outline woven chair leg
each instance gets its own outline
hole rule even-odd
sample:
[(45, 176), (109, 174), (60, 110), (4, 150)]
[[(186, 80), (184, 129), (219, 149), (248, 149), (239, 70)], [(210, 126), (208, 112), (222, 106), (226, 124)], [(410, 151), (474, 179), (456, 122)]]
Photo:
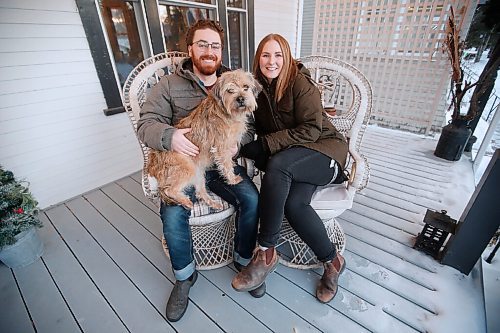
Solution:
[[(190, 225), (193, 241), (194, 257), (197, 270), (207, 270), (219, 268), (230, 264), (233, 260), (234, 236), (235, 231), (234, 224), (235, 214), (234, 214), (222, 220), (202, 225)], [(169, 258), (168, 246), (164, 237), (162, 235), (162, 244), (165, 254)]]
[[(285, 219), (282, 226), (279, 244), (277, 248), (280, 253), (280, 262), (287, 267), (302, 269), (312, 269), (321, 267), (321, 263), (317, 259), (312, 251), (295, 232), (289, 224), (287, 220)], [(329, 238), (336, 248), (339, 253), (343, 254), (345, 247), (345, 235), (337, 220), (334, 218), (323, 221)]]

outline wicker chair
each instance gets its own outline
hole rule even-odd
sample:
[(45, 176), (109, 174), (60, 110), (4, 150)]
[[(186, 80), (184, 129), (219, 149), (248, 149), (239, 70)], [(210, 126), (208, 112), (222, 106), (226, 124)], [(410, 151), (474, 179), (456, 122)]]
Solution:
[[(311, 204), (323, 221), (330, 239), (336, 245), (338, 252), (343, 253), (345, 246), (345, 235), (336, 218), (346, 210), (351, 208), (355, 193), (366, 187), (369, 179), (370, 171), (367, 159), (359, 152), (364, 132), (368, 123), (372, 106), (372, 91), (369, 81), (360, 71), (351, 65), (340, 60), (322, 56), (310, 56), (299, 59), (309, 70), (322, 95), (323, 105), (328, 114), (335, 110), (336, 115), (329, 115), (329, 119), (341, 133), (345, 135), (349, 143), (349, 151), (347, 171), (350, 179), (343, 184), (319, 187), (313, 196)], [(320, 264), (314, 254), (293, 230), (285, 218), (281, 231), (278, 249), (281, 254), (281, 263), (287, 266), (301, 269), (318, 268)]]
[[(234, 223), (235, 209), (225, 201), (211, 192), (207, 189), (213, 199), (223, 204), (222, 210), (216, 210), (196, 201), (189, 220), (192, 234), (195, 260), (197, 269), (202, 270), (212, 269), (224, 266), (232, 262), (233, 258)], [(137, 122), (139, 118), (139, 113), (151, 87), (158, 83), (161, 77), (174, 72), (180, 60), (188, 55), (184, 52), (167, 52), (147, 59), (137, 65), (126, 80), (123, 90), (124, 105), (135, 131), (137, 131)], [(160, 203), (156, 179), (148, 176), (144, 171), (148, 161), (150, 149), (138, 139), (142, 150), (144, 165), (142, 175), (142, 187), (145, 195), (158, 207)], [(162, 242), (167, 256), (166, 243), (163, 238)]]

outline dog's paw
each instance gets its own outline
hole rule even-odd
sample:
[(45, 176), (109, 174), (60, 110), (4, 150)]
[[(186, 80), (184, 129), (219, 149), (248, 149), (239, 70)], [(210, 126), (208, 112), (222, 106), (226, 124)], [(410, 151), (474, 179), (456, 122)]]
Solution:
[(232, 177), (228, 177), (227, 182), (227, 183), (231, 185), (235, 185), (241, 182), (244, 179), (241, 176), (237, 175), (236, 175)]
[(211, 207), (216, 210), (221, 210), (223, 209), (223, 205), (220, 203), (215, 201), (209, 200), (211, 201), (206, 203)]
[(193, 208), (193, 203), (188, 199), (184, 200), (182, 200), (178, 203), (181, 205), (187, 209), (190, 210), (194, 209)]

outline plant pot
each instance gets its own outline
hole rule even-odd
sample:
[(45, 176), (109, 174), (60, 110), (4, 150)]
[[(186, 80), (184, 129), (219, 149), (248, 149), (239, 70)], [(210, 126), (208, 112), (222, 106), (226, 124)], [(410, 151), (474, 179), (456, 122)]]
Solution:
[(468, 139), (468, 140), (466, 145), (464, 149), (464, 152), (471, 152), (473, 146), (477, 140), (477, 137), (473, 135)]
[(0, 250), (0, 261), (10, 268), (15, 268), (24, 267), (36, 261), (42, 256), (44, 248), (42, 243), (34, 227), (22, 232), (15, 236), (16, 240), (14, 244), (2, 247)]
[(455, 119), (449, 124), (443, 127), (443, 129), (434, 153), (435, 156), (451, 161), (457, 161), (460, 159), (466, 145), (472, 132), (468, 124), (469, 121), (459, 119)]

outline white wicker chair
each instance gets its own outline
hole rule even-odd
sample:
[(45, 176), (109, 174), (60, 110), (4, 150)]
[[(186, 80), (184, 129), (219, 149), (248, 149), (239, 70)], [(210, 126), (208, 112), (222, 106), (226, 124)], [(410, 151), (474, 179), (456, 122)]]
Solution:
[[(233, 258), (234, 223), (235, 209), (219, 197), (208, 191), (212, 197), (223, 205), (223, 209), (215, 210), (197, 201), (194, 205), (189, 222), (191, 228), (196, 266), (200, 270), (212, 269), (224, 266), (232, 262)], [(137, 123), (141, 108), (145, 101), (150, 88), (158, 82), (162, 76), (172, 73), (181, 59), (188, 55), (184, 52), (169, 52), (154, 56), (145, 60), (135, 67), (126, 80), (123, 90), (124, 105), (135, 131), (137, 131)], [(142, 185), (145, 196), (151, 200), (158, 208), (160, 202), (157, 188), (156, 179), (149, 177), (144, 171), (148, 161), (150, 148), (146, 147), (138, 138), (142, 150), (144, 166), (142, 176)], [(163, 238), (163, 246), (166, 251), (166, 244)]]
[[(343, 253), (345, 246), (345, 235), (336, 218), (346, 210), (352, 207), (354, 196), (356, 192), (361, 190), (367, 186), (370, 172), (367, 159), (360, 152), (362, 138), (369, 120), (372, 106), (372, 91), (369, 81), (358, 69), (343, 61), (323, 56), (309, 56), (298, 60), (310, 70), (312, 76), (321, 92), (325, 110), (335, 108), (337, 114), (328, 118), (341, 133), (345, 135), (349, 143), (349, 153), (347, 170), (350, 176), (348, 181), (343, 184), (319, 187), (313, 196), (311, 204), (323, 221), (330, 239), (335, 244), (339, 252)], [(287, 266), (301, 269), (318, 268), (320, 264), (314, 254), (293, 230), (285, 219), (282, 227), (278, 249), (281, 254), (281, 263)]]

